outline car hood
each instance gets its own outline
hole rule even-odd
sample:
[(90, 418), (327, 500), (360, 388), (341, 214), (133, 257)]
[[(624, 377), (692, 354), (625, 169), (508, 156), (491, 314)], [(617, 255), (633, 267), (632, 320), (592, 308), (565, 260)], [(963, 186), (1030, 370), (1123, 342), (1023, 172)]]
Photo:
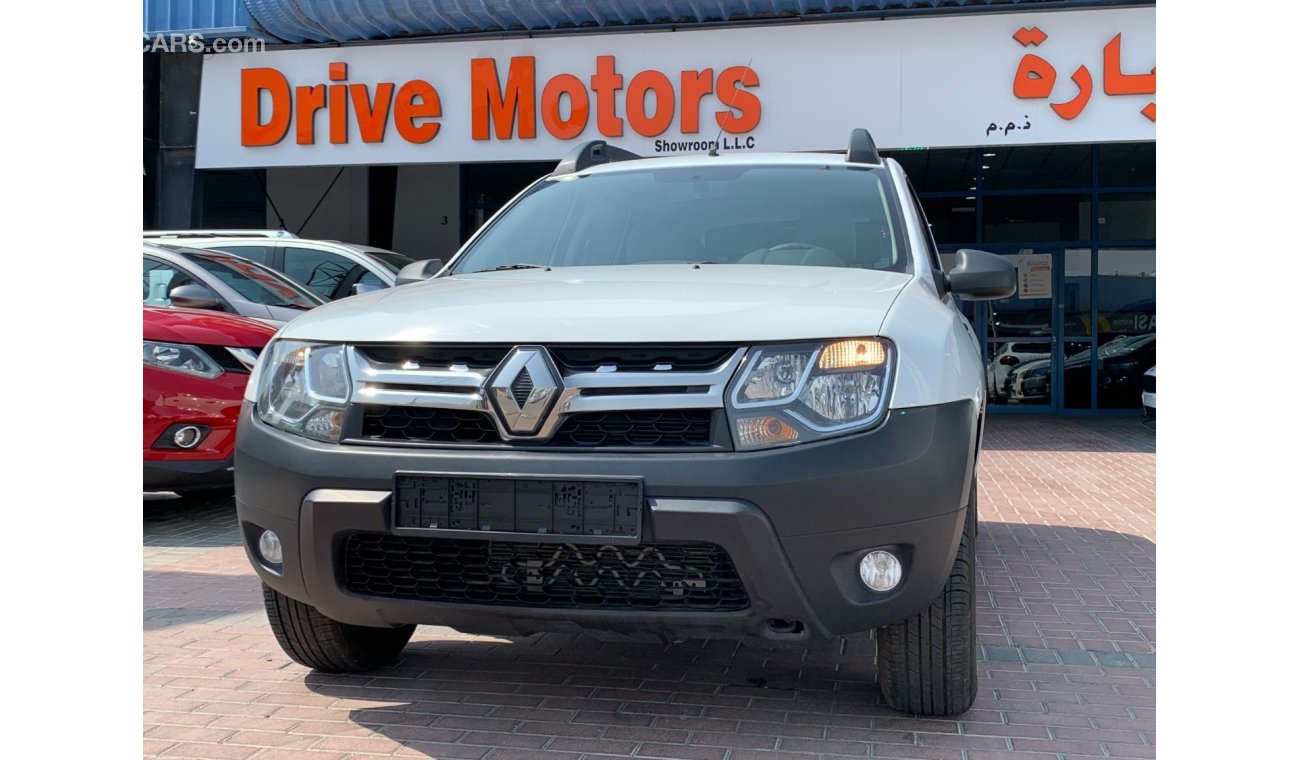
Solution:
[(157, 307), (145, 306), (143, 310), (143, 336), (144, 340), (251, 348), (261, 348), (275, 335), (276, 328), (255, 319), (211, 311), (173, 307)]
[(340, 342), (500, 342), (509, 343), (778, 341), (877, 334), (886, 313), (911, 276), (906, 274), (842, 268), (759, 265), (689, 265), (685, 264), (561, 268), (506, 271), (452, 276), (343, 299), (303, 314), (285, 327), (281, 337)]

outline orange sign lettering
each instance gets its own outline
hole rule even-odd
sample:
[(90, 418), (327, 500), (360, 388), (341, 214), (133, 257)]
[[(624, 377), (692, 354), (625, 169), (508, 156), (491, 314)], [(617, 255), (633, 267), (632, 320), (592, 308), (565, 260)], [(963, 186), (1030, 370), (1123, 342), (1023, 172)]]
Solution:
[[(291, 117), (289, 107), (291, 98), (288, 80), (277, 70), (266, 67), (241, 70), (241, 145), (250, 147), (274, 145), (281, 141), (287, 133)], [(263, 91), (268, 94), (271, 102), (270, 115), (264, 122), (262, 117), (261, 102)]]
[[(393, 82), (376, 83), (372, 99), (370, 86), (362, 83), (347, 84), (348, 66), (343, 62), (331, 62), (328, 67), (328, 84), (322, 83), (292, 87), (280, 71), (270, 68), (251, 68), (241, 70), (240, 117), (241, 145), (248, 147), (276, 145), (287, 135), (292, 122), (296, 119), (295, 140), (298, 145), (315, 145), (317, 140), (317, 116), (322, 109), (327, 112), (328, 138), (331, 144), (348, 144), (352, 122), (364, 143), (383, 143), (391, 116), (400, 137), (412, 143), (426, 143), (438, 133), (439, 125), (433, 121), (441, 116), (441, 106), (436, 89), (424, 80), (412, 80), (399, 87)], [(269, 98), (269, 111), (262, 110), (263, 98)]]
[[(506, 63), (504, 81), (495, 58), (477, 58), (470, 61), (469, 135), (475, 140), (535, 139), (537, 135), (539, 110), (542, 129), (557, 140), (573, 140), (587, 132), (594, 110), (596, 131), (606, 137), (622, 137), (625, 125), (642, 138), (663, 135), (677, 120), (682, 134), (698, 134), (706, 97), (717, 103), (712, 116), (722, 131), (733, 135), (753, 131), (761, 121), (758, 74), (748, 66), (732, 66), (714, 76), (714, 69), (685, 70), (673, 75), (651, 68), (634, 73), (625, 85), (614, 55), (596, 56), (592, 73), (586, 81), (572, 73), (561, 73), (540, 84), (540, 99), (534, 56), (514, 56)], [(347, 62), (329, 62), (325, 82), (292, 86), (281, 71), (265, 67), (242, 69), (240, 75), (240, 134), (243, 147), (278, 145), (292, 128), (297, 145), (316, 145), (319, 139), (318, 118), (324, 111), (328, 143), (342, 145), (359, 135), (362, 143), (383, 143), (388, 137), (390, 121), (400, 139), (413, 144), (429, 143), (440, 133), (443, 105), (437, 89), (428, 81), (415, 79), (406, 82), (350, 83)]]
[[(1154, 95), (1156, 91), (1156, 68), (1152, 68), (1150, 74), (1123, 74), (1120, 66), (1122, 33), (1117, 33), (1104, 47), (1102, 53), (1103, 91), (1107, 96)], [(1021, 59), (1012, 82), (1012, 92), (1019, 99), (1045, 99), (1050, 97), (1056, 83), (1057, 71), (1049, 62), (1039, 55), (1026, 53)], [(1093, 94), (1093, 78), (1086, 65), (1080, 65), (1070, 77), (1078, 91), (1070, 100), (1051, 104), (1052, 109), (1061, 119), (1072, 120), (1080, 116)], [(1031, 29), (1021, 28), (1011, 36), (1023, 47), (1039, 46), (1048, 40), (1048, 35), (1036, 26)], [(1140, 110), (1141, 115), (1155, 122), (1155, 103), (1151, 102)]]

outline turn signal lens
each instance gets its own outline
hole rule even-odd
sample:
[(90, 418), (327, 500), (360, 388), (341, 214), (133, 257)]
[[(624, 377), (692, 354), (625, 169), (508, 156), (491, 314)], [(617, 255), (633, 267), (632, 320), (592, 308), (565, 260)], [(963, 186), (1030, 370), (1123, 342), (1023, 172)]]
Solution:
[(759, 448), (796, 442), (800, 435), (795, 428), (776, 417), (768, 416), (743, 418), (737, 421), (738, 446), (742, 449)]
[(820, 370), (838, 370), (872, 368), (883, 365), (886, 360), (886, 349), (880, 342), (875, 340), (844, 340), (824, 346), (818, 364)]

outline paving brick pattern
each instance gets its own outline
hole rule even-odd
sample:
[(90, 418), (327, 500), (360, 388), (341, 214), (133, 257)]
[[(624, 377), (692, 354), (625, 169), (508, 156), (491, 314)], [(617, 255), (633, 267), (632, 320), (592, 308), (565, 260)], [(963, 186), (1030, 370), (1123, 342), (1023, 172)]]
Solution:
[(239, 545), (232, 503), (226, 499), (144, 501), (144, 750), (146, 757), (328, 760), (383, 756), (445, 758), (656, 758), (692, 760), (766, 760), (859, 757), (942, 760), (1148, 758), (1155, 755), (1154, 432), (1137, 418), (1075, 419), (1002, 416), (989, 421), (980, 471), (979, 600), (980, 696), (973, 710), (953, 720), (921, 719), (896, 714), (883, 705), (874, 683), (874, 642), (855, 639), (804, 651), (747, 647), (724, 641), (687, 641), (670, 646), (602, 643), (580, 636), (551, 634), (517, 639), (462, 635), (444, 628), (421, 627), (396, 666), (366, 677), (318, 675), (287, 661), (266, 626), (258, 584)]

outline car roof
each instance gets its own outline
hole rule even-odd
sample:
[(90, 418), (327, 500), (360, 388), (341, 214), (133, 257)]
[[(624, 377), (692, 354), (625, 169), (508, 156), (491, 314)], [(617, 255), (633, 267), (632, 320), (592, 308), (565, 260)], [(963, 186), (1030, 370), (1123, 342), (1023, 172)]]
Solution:
[(293, 238), (274, 239), (245, 237), (207, 237), (201, 238), (184, 240), (181, 244), (193, 247), (215, 248), (225, 245), (232, 245), (251, 246), (264, 245), (274, 242), (297, 246), (316, 244), (347, 249), (359, 252), (369, 250), (384, 251), (384, 249), (372, 249), (361, 244), (351, 243), (331, 239)]
[(848, 163), (843, 153), (810, 153), (744, 152), (738, 151), (713, 156), (703, 153), (641, 158), (613, 161), (587, 167), (574, 173), (580, 175), (593, 175), (652, 169), (691, 168), (716, 165), (729, 166), (798, 166), (817, 167), (831, 165), (841, 165), (865, 168), (879, 168), (884, 166), (885, 159), (879, 164)]
[(293, 233), (283, 229), (193, 229), (189, 230), (152, 230), (143, 232), (145, 239), (203, 239), (215, 237), (237, 237), (243, 239), (290, 239), (298, 237)]

